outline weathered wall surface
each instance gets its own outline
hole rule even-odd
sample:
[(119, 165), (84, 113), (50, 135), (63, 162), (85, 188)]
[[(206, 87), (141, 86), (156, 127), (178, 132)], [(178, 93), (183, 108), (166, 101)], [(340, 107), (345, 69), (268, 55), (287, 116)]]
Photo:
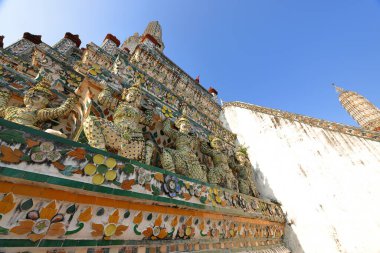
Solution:
[(264, 197), (275, 199), (283, 204), (283, 209), (288, 215), (288, 221), (293, 224), (287, 228), (286, 239), (288, 246), (292, 248), (293, 252), (322, 253), (346, 252), (351, 253), (371, 253), (380, 252), (380, 142), (370, 140), (297, 122), (263, 113), (233, 106), (226, 106), (224, 110), (226, 122), (232, 131), (238, 135), (239, 142), (248, 146), (249, 155), (255, 170), (255, 174), (259, 190)]

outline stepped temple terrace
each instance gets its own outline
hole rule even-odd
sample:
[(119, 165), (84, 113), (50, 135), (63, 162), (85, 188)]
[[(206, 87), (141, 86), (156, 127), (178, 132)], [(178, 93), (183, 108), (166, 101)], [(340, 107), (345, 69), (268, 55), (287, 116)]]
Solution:
[[(54, 45), (45, 44), (42, 36), (25, 32), (21, 39), (5, 48), (6, 33), (0, 40), (0, 252), (96, 253), (234, 252), (279, 253), (300, 252), (297, 248), (317, 249), (321, 252), (342, 252), (353, 236), (358, 248), (365, 249), (366, 240), (372, 240), (370, 235), (360, 237), (335, 219), (349, 220), (359, 214), (346, 206), (349, 201), (370, 203), (377, 194), (359, 194), (365, 190), (377, 192), (374, 180), (367, 180), (366, 187), (361, 187), (362, 177), (352, 167), (362, 166), (368, 178), (380, 178), (373, 169), (380, 164), (380, 110), (361, 95), (336, 87), (341, 104), (362, 127), (357, 128), (282, 111), (239, 102), (220, 103), (216, 88), (202, 86), (200, 79), (191, 77), (165, 55), (161, 27), (157, 20), (149, 23), (142, 35), (135, 33), (122, 43), (113, 34), (107, 34), (100, 46), (92, 42), (82, 47), (80, 36), (68, 32)], [(337, 190), (333, 201), (328, 198), (336, 185), (342, 185), (353, 198), (349, 200)], [(345, 173), (352, 173), (357, 180), (346, 184)], [(376, 210), (368, 209), (368, 217), (375, 217)], [(364, 226), (357, 230), (367, 231), (364, 219), (358, 226)], [(339, 214), (330, 210), (352, 210)]]

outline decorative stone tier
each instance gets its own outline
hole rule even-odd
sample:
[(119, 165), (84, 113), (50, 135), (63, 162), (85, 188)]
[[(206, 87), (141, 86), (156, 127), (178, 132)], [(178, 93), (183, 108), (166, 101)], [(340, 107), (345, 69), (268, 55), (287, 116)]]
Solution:
[(314, 118), (298, 114), (283, 111), (269, 108), (263, 107), (242, 102), (228, 102), (223, 104), (223, 107), (235, 106), (243, 108), (254, 111), (256, 111), (283, 118), (290, 120), (302, 122), (310, 125), (326, 129), (343, 133), (363, 138), (370, 139), (376, 141), (380, 141), (380, 133), (378, 132), (366, 130), (333, 122), (328, 121)]
[(30, 250), (42, 248), (52, 249), (62, 247), (69, 249), (78, 247), (95, 248), (104, 248), (103, 252), (150, 252), (199, 251), (209, 252), (223, 250), (237, 252), (241, 251), (262, 252), (289, 252), (282, 244), (285, 219), (280, 207), (268, 201), (237, 193), (212, 185), (174, 174), (161, 169), (143, 164), (79, 143), (1, 119), (0, 124), (0, 193), (0, 247), (6, 248), (6, 252), (19, 251), (19, 247), (26, 247)]
[(177, 92), (180, 92), (186, 102), (196, 107), (200, 111), (207, 112), (214, 120), (218, 120), (221, 110), (221, 106), (214, 101), (211, 94), (202, 86), (161, 52), (143, 43), (137, 46), (131, 57), (131, 62), (149, 74), (154, 78), (167, 85), (169, 89), (177, 90)]
[[(116, 59), (94, 43), (89, 43), (85, 54), (83, 58), (81, 66), (77, 68), (81, 73), (95, 79), (97, 83), (106, 82), (110, 82), (116, 84), (120, 83), (121, 85), (128, 86), (134, 76), (135, 72), (142, 73), (148, 78), (144, 87), (144, 92), (147, 97), (163, 105), (176, 115), (180, 114), (181, 106), (187, 105), (187, 116), (191, 119), (192, 123), (203, 129), (199, 133), (200, 137), (206, 133), (213, 133), (230, 144), (235, 144), (236, 136), (225, 128), (223, 126), (218, 118), (221, 110), (219, 105), (208, 98), (212, 95), (208, 94), (203, 97), (187, 97), (189, 94), (193, 96), (200, 93), (186, 89), (181, 82), (177, 85), (178, 80), (162, 80), (160, 76), (153, 74), (160, 71), (155, 71), (136, 60), (132, 64), (124, 54), (119, 54), (120, 68), (119, 72), (116, 76), (113, 67)], [(194, 104), (193, 101), (203, 101), (208, 103), (202, 107), (199, 107), (203, 102)], [(142, 54), (140, 61), (147, 62)], [(215, 104), (215, 108), (211, 107), (211, 104)], [(147, 50), (147, 47), (140, 46)], [(136, 54), (141, 51), (135, 51)], [(209, 115), (215, 115), (212, 117)]]

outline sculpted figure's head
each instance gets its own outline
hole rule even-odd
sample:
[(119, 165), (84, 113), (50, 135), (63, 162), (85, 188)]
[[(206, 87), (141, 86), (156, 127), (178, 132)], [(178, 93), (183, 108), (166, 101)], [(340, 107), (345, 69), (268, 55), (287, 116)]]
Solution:
[(248, 157), (247, 148), (245, 147), (240, 146), (236, 152), (235, 153), (235, 157), (237, 161), (241, 164), (244, 164), (249, 161)]
[(123, 94), (123, 99), (127, 102), (131, 103), (134, 102), (139, 103), (141, 99), (141, 91), (132, 87), (128, 89), (124, 89)]
[(185, 134), (189, 134), (191, 130), (191, 126), (190, 122), (186, 117), (182, 116), (183, 117), (178, 118), (176, 122), (175, 123), (176, 127), (178, 128), (180, 132)]
[(24, 97), (24, 103), (27, 108), (39, 109), (46, 108), (52, 95), (51, 91), (50, 90), (50, 86), (49, 82), (45, 79), (41, 80), (36, 86), (29, 89), (26, 93)]
[(247, 158), (246, 159), (246, 155), (240, 152), (237, 152), (235, 155), (236, 159), (240, 164), (244, 164), (245, 163)]
[(114, 74), (118, 74), (121, 75), (126, 74), (133, 71), (132, 67), (128, 66), (127, 65), (124, 61), (124, 59), (119, 55), (118, 55), (113, 65), (112, 71)]
[(135, 102), (136, 104), (140, 104), (142, 96), (141, 86), (144, 81), (145, 83), (145, 79), (141, 75), (137, 75), (135, 79), (136, 80), (134, 84), (134, 85), (127, 89), (124, 89), (123, 91), (122, 98), (127, 102), (131, 103)]
[(211, 138), (210, 144), (213, 149), (221, 151), (222, 149), (223, 151), (223, 143), (221, 139), (216, 137), (212, 137), (214, 138)]

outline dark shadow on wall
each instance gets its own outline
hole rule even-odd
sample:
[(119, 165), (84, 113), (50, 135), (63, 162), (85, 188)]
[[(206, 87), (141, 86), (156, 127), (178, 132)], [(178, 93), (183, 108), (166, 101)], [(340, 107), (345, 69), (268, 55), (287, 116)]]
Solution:
[[(260, 198), (268, 199), (272, 201), (281, 205), (281, 200), (277, 199), (267, 179), (261, 170), (259, 164), (256, 164), (253, 168), (254, 173), (254, 177), (256, 184), (258, 190), (261, 195)], [(292, 221), (287, 218), (287, 223), (285, 227), (284, 240), (286, 247), (290, 249), (294, 253), (305, 253), (294, 230), (293, 231), (293, 227), (297, 225)]]

